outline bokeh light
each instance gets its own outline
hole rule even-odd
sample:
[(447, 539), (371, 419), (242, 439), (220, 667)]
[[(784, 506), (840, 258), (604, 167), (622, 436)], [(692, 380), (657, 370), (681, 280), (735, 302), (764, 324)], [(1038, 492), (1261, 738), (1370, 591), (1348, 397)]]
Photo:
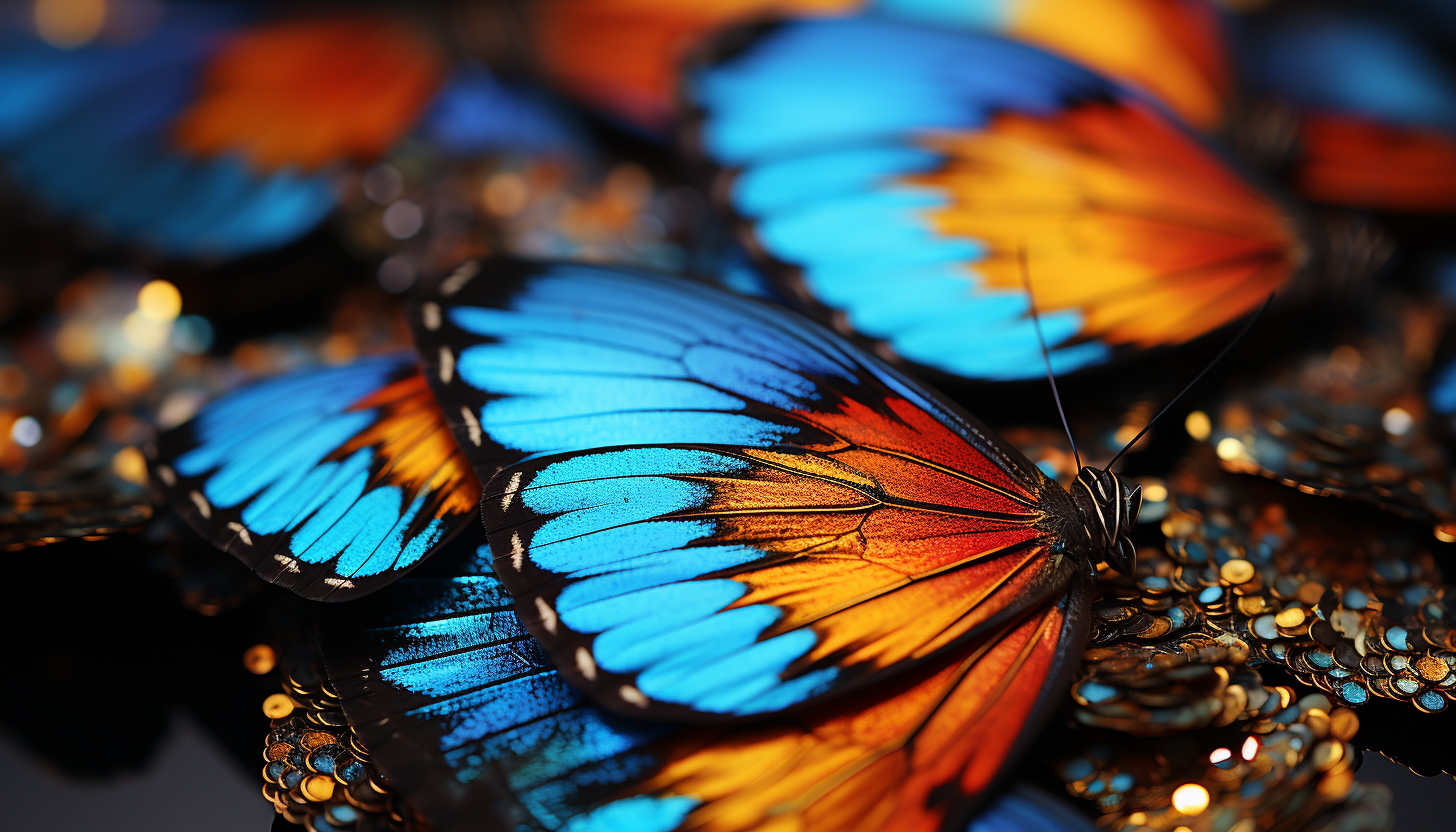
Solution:
[(70, 49), (79, 47), (93, 40), (101, 32), (107, 16), (107, 0), (36, 0), (33, 9), (33, 19), (37, 33), (47, 43), (57, 48)]
[(137, 310), (139, 314), (148, 319), (159, 322), (168, 322), (177, 318), (181, 311), (182, 299), (179, 290), (170, 282), (163, 280), (152, 280), (143, 286), (138, 294), (137, 303)]
[(398, 240), (404, 240), (412, 237), (420, 231), (424, 223), (424, 217), (421, 208), (411, 200), (401, 199), (389, 205), (384, 212), (382, 218), (383, 226), (387, 234)]
[(43, 433), (40, 423), (33, 416), (23, 416), (15, 421), (11, 427), (10, 434), (11, 440), (21, 447), (33, 447), (41, 441)]
[(1196, 783), (1187, 783), (1180, 786), (1173, 792), (1172, 799), (1173, 807), (1182, 814), (1193, 815), (1201, 813), (1210, 805), (1210, 794), (1206, 788)]
[(1199, 441), (1204, 441), (1209, 437), (1212, 431), (1212, 423), (1208, 414), (1200, 410), (1196, 410), (1188, 414), (1185, 420), (1185, 428), (1190, 437)]

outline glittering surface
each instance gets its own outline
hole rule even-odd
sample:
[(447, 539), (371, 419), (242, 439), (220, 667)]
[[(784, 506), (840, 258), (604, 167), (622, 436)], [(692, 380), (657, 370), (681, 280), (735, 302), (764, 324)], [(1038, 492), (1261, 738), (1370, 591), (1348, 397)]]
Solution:
[(400, 830), (420, 828), (391, 792), (370, 760), (370, 754), (343, 717), (339, 696), (312, 665), (299, 665), (282, 675), (283, 692), (270, 695), (263, 704), (263, 712), (270, 717), (270, 729), (264, 742), (263, 793), (283, 819), (316, 830)]

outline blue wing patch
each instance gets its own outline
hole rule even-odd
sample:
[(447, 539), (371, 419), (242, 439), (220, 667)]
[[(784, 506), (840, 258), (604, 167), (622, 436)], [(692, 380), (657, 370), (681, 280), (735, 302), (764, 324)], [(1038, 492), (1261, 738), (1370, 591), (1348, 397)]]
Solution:
[(893, 394), (947, 424), (987, 455), (1025, 469), (1027, 484), (1039, 477), (1010, 449), (992, 444), (989, 430), (965, 413), (949, 409), (904, 377), (845, 341), (799, 317), (695, 281), (590, 265), (493, 259), (468, 261), (418, 300), (409, 317), (425, 373), (458, 440), (483, 482), (505, 467), (533, 455), (642, 444), (699, 444), (762, 446), (791, 441), (802, 445), (831, 444), (836, 440), (815, 424), (814, 411), (837, 408), (844, 398), (873, 403)]
[(202, 535), (236, 556), (265, 579), (310, 598), (342, 601), (381, 587), (419, 563), (440, 543), (473, 520), (480, 486), (448, 432), (411, 355), (365, 358), (343, 367), (295, 373), (240, 389), (203, 409), (195, 419), (161, 436), (151, 465), (154, 484)]

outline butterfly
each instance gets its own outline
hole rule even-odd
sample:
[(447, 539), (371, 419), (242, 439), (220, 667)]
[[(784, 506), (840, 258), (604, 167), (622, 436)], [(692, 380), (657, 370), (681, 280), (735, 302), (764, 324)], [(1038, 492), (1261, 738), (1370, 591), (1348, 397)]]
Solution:
[[(751, 251), (786, 294), (838, 328), (866, 340), (882, 355), (960, 379), (1018, 379), (1039, 375), (1043, 368), (1017, 263), (1020, 251), (1030, 258), (1054, 367), (1063, 372), (1097, 366), (1131, 353), (1184, 343), (1244, 317), (1305, 268), (1311, 252), (1295, 214), (1154, 99), (1046, 51), (991, 34), (959, 32), (874, 17), (789, 21), (731, 38), (687, 78), (687, 97), (698, 113), (693, 130), (699, 151), (724, 171), (717, 189)], [(811, 100), (816, 118), (792, 117)]]
[[(1109, 471), (1083, 468), (1069, 493), (975, 419), (848, 342), (801, 317), (691, 280), (584, 264), (469, 260), (417, 299), (409, 313), (418, 357), (387, 355), (265, 381), (219, 400), (158, 440), (151, 467), (155, 485), (195, 528), (269, 579), (308, 596), (340, 601), (396, 581), (470, 524), (477, 494), (493, 564), (479, 564), (435, 621), (410, 624), (397, 672), (370, 674), (368, 702), (423, 720), (386, 776), (432, 789), (442, 766), (486, 772), (493, 800), (519, 801), (551, 744), (598, 728), (555, 725), (558, 706), (589, 722), (605, 713), (708, 724), (655, 759), (684, 759), (666, 806), (653, 804), (651, 817), (697, 818), (731, 804), (760, 818), (779, 810), (775, 791), (734, 788), (743, 765), (786, 743), (809, 742), (794, 787), (802, 816), (858, 817), (871, 807), (930, 829), (958, 825), (1046, 716), (1085, 639), (1089, 576), (1100, 559), (1130, 572), (1140, 493)], [(585, 736), (568, 751), (606, 759), (626, 747)], [(742, 718), (763, 719), (765, 746), (743, 747)], [(717, 770), (710, 792), (692, 791), (696, 765)], [(614, 777), (644, 771), (616, 758)], [(504, 729), (536, 712), (546, 722)], [(520, 780), (498, 776), (518, 764)]]
[[(1132, 570), (1131, 528), (1141, 495), (1110, 472), (1085, 467), (1068, 493), (978, 421), (841, 338), (798, 316), (691, 281), (607, 267), (500, 259), (468, 262), (418, 299), (410, 314), (421, 369), (411, 376), (403, 358), (380, 358), (368, 383), (349, 366), (291, 380), (287, 396), (257, 386), (206, 410), (170, 452), (175, 493), (199, 494), (213, 509), (207, 525), (240, 552), (232, 522), (254, 530), (251, 551), (288, 551), (305, 571), (367, 557), (403, 573), (386, 529), (414, 528), (394, 510), (411, 498), (391, 491), (382, 511), (361, 509), (392, 475), (383, 450), (361, 441), (381, 418), (369, 391), (382, 383), (424, 385), (484, 489), (480, 503), (488, 547), (416, 605), (411, 582), (379, 601), (379, 622), (344, 628), (364, 640), (329, 659), (355, 724), (382, 729), (370, 745), (391, 781), (448, 827), (451, 812), (553, 826), (574, 815), (585, 828), (671, 828), (727, 811), (743, 829), (783, 811), (829, 828), (880, 826), (891, 813), (904, 828), (949, 828), (962, 824), (1055, 701), (1085, 638), (1089, 575), (1099, 559)], [(793, 745), (803, 752), (751, 786), (741, 779)], [(380, 663), (362, 676), (351, 664), (361, 648)], [(452, 782), (481, 781), (463, 804)], [(665, 733), (661, 720), (703, 724)], [(299, 404), (268, 417), (269, 401)]]
[(144, 244), (170, 257), (228, 258), (277, 248), (313, 230), (336, 206), (339, 170), (372, 163), (412, 134), (444, 151), (540, 147), (543, 136), (554, 137), (553, 119), (525, 92), (494, 80), (483, 67), (448, 62), (446, 46), (409, 20), (371, 12), (338, 12), (312, 17), (265, 18), (244, 7), (168, 3), (160, 6), (156, 20), (116, 15), (116, 31), (103, 27), (86, 43), (48, 41), (26, 31), (0, 29), (0, 158), (16, 183), (62, 216), (85, 221), (110, 240)]

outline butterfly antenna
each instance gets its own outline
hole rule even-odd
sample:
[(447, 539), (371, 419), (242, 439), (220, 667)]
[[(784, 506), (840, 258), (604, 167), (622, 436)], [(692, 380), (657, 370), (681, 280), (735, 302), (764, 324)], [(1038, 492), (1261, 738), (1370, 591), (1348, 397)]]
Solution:
[(1221, 360), (1247, 333), (1272, 303), (1276, 293), (1272, 291), (1259, 310), (1248, 320), (1240, 331), (1199, 374), (1192, 379), (1182, 390), (1157, 413), (1139, 433), (1118, 452), (1106, 466), (1106, 470), (1110, 470), (1113, 464), (1140, 439), (1144, 436), (1153, 425), (1185, 394), (1197, 384), (1199, 380)]
[(1053, 394), (1055, 403), (1074, 455), (1078, 471), (1083, 467), (1059, 394), (1037, 310), (1031, 285), (1026, 249), (1023, 245), (1018, 251), (1018, 260), (1028, 297), (1030, 312), (1047, 371), (1047, 375)]

